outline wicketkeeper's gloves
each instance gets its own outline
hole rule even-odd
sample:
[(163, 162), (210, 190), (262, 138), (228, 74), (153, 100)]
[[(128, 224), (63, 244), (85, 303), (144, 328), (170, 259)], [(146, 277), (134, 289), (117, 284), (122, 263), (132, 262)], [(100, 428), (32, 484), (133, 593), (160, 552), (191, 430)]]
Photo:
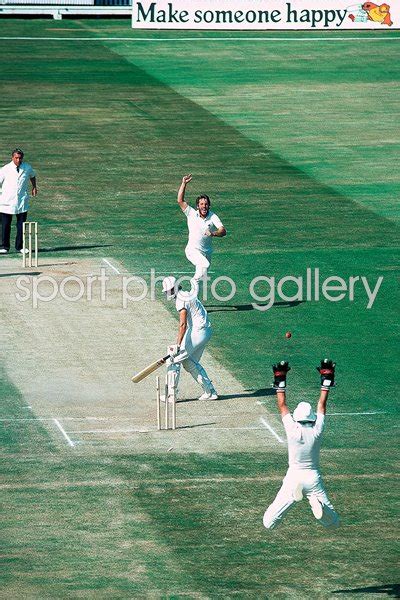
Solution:
[(286, 379), (288, 371), (291, 369), (287, 361), (282, 361), (272, 366), (274, 377), (273, 388), (279, 391), (286, 391)]
[(329, 390), (331, 388), (335, 386), (334, 380), (336, 363), (334, 363), (329, 359), (321, 359), (321, 365), (317, 369), (321, 376), (321, 389), (325, 390)]

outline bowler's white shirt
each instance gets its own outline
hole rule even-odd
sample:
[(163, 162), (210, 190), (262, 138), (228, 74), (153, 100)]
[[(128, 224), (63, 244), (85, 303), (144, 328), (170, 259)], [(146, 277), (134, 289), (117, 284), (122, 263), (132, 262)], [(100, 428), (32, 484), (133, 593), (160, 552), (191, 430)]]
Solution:
[(193, 294), (179, 290), (176, 300), (176, 309), (179, 313), (183, 309), (187, 309), (187, 322), (188, 328), (195, 329), (203, 329), (210, 326), (207, 311), (197, 297), (193, 297)]
[(16, 165), (11, 161), (0, 169), (0, 183), (1, 187), (0, 200), (0, 212), (8, 214), (17, 214), (27, 212), (29, 208), (29, 194), (28, 187), (30, 179), (37, 175), (31, 165), (23, 161), (19, 167), (19, 173)]
[(294, 421), (292, 416), (289, 412), (282, 419), (283, 424), (287, 435), (289, 463), (289, 468), (300, 469), (319, 469), (319, 457), (322, 433), (323, 432), (325, 417), (323, 413), (317, 413), (317, 418), (314, 424), (301, 424)]
[(193, 209), (191, 206), (187, 206), (184, 212), (187, 218), (189, 234), (187, 249), (195, 249), (207, 254), (212, 252), (212, 237), (205, 235), (206, 230), (208, 229), (213, 232), (223, 226), (221, 221), (217, 215), (210, 210), (205, 218), (201, 217), (198, 210)]

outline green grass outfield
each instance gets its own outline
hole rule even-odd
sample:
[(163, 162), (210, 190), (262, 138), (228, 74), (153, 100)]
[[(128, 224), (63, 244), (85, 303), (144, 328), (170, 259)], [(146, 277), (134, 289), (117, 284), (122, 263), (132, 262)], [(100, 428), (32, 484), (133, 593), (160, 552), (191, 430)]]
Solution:
[[(289, 401), (317, 391), (315, 365), (326, 354), (337, 360), (339, 386), (332, 395), (331, 413), (381, 413), (330, 418), (321, 461), (330, 494), (343, 520), (343, 528), (332, 534), (314, 524), (304, 505), (298, 506), (274, 534), (262, 529), (262, 513), (275, 494), (286, 466), (285, 452), (225, 453), (135, 455), (132, 451), (90, 452), (64, 450), (38, 422), (2, 423), (5, 514), (3, 521), (3, 595), (9, 598), (338, 598), (373, 598), (396, 593), (395, 488), (397, 419), (398, 285), (400, 106), (400, 33), (395, 31), (344, 33), (301, 33), (261, 34), (230, 34), (183, 32), (131, 32), (128, 21), (0, 20), (1, 124), (1, 165), (9, 160), (9, 150), (19, 144), (38, 171), (39, 195), (29, 215), (40, 223), (41, 243), (47, 257), (108, 257), (122, 263), (128, 272), (185, 270), (186, 225), (174, 200), (182, 174), (194, 173), (187, 199), (208, 192), (230, 235), (215, 242), (214, 275), (231, 275), (237, 284), (237, 295), (226, 306), (208, 302), (215, 331), (210, 350), (250, 390), (268, 386), (272, 361), (288, 357), (293, 364)], [(304, 276), (307, 268), (319, 268), (322, 276), (365, 276), (372, 282), (385, 277), (373, 307), (367, 311), (365, 291), (356, 286), (356, 300), (305, 302), (289, 308), (278, 305), (265, 312), (241, 310), (250, 304), (249, 283), (255, 276)], [(25, 418), (24, 402), (1, 368), (1, 419)]]

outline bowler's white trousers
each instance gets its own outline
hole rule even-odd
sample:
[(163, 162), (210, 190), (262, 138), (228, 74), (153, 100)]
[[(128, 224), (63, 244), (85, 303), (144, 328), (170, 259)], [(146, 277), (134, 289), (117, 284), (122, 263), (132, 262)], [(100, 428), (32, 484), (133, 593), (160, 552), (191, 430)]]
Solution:
[(185, 252), (187, 259), (196, 267), (195, 273), (192, 279), (196, 283), (198, 283), (204, 275), (207, 275), (207, 271), (210, 266), (211, 260), (211, 253), (206, 253), (194, 248), (186, 247)]
[(263, 521), (264, 526), (268, 529), (273, 529), (279, 524), (283, 517), (290, 508), (296, 502), (293, 495), (294, 491), (298, 484), (301, 484), (303, 489), (303, 496), (309, 499), (312, 495), (316, 496), (322, 505), (323, 511), (323, 515), (319, 522), (326, 527), (337, 527), (339, 524), (339, 518), (327, 496), (319, 471), (315, 469), (299, 469), (290, 467), (287, 472), (280, 489), (275, 499), (267, 509), (264, 514)]
[(211, 326), (199, 329), (195, 329), (189, 328), (186, 332), (181, 345), (181, 351), (174, 360), (174, 364), (182, 364), (183, 368), (202, 386), (204, 391), (209, 393), (214, 389), (212, 383), (205, 370), (200, 363), (200, 361), (206, 345), (212, 334)]

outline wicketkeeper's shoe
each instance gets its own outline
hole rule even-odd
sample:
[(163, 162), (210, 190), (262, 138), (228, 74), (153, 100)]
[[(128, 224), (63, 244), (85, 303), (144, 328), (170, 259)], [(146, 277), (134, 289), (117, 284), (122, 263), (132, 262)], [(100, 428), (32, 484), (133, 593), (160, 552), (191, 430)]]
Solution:
[(27, 248), (23, 249), (23, 248), (18, 251), (22, 254), (28, 254), (29, 250)]
[(303, 484), (299, 482), (295, 487), (293, 491), (293, 497), (296, 502), (300, 502), (303, 498)]
[(201, 400), (218, 400), (218, 395), (215, 390), (210, 391), (212, 392), (206, 392), (201, 395), (198, 399)]
[(309, 497), (309, 501), (314, 517), (318, 520), (322, 519), (323, 514), (323, 508), (321, 503), (317, 497), (316, 495), (312, 495)]
[(8, 254), (9, 251), (7, 249), (3, 248), (0, 249), (0, 254)]

